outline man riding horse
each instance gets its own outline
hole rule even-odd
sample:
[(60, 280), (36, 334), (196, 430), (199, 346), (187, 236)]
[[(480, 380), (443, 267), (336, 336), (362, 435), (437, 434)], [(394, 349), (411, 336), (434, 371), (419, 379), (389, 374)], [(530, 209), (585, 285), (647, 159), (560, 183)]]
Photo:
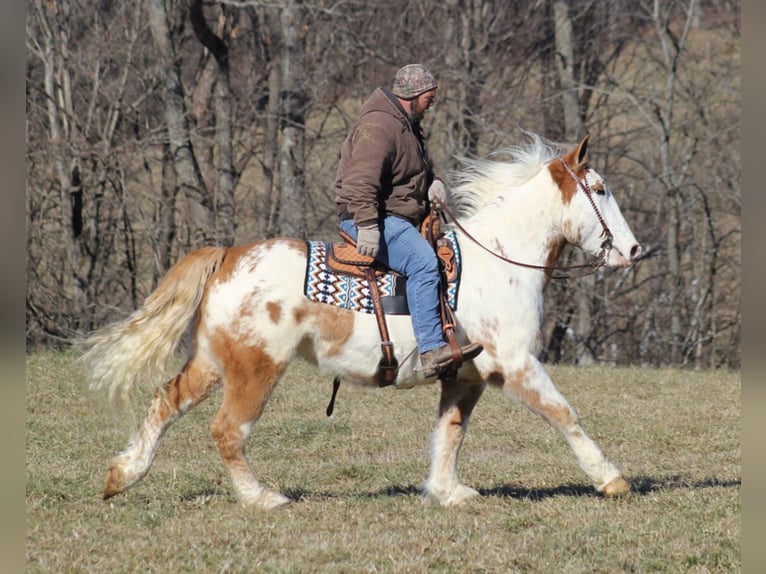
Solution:
[[(392, 90), (378, 87), (363, 105), (358, 120), (342, 145), (335, 189), (340, 229), (356, 241), (358, 253), (370, 256), (407, 278), (407, 299), (421, 363), (420, 372), (426, 378), (437, 376), (454, 363), (456, 358), (452, 348), (444, 339), (438, 296), (440, 281), (438, 262), (433, 247), (420, 233), (420, 225), (429, 211), (429, 201), (439, 200), (446, 203), (446, 189), (442, 181), (435, 178), (420, 123), (426, 112), (434, 103), (437, 83), (432, 73), (420, 64), (409, 64), (396, 72)], [(484, 347), (474, 342), (461, 347), (462, 360), (471, 360), (481, 353)]]

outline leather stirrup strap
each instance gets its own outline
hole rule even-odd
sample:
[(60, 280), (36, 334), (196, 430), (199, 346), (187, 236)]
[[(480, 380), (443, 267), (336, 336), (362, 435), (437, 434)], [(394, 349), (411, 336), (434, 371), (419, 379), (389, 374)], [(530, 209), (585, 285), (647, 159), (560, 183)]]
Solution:
[(445, 291), (442, 289), (439, 293), (439, 300), (442, 319), (442, 327), (444, 335), (449, 345), (452, 355), (453, 365), (456, 369), (463, 365), (463, 356), (462, 349), (457, 340), (455, 332), (456, 319), (453, 311), (448, 303)]
[(393, 344), (390, 339), (384, 312), (382, 306), (374, 269), (368, 267), (365, 270), (365, 276), (367, 280), (373, 302), (373, 306), (381, 338), (381, 346), (382, 356), (379, 366), (379, 386), (383, 387), (391, 385), (395, 383), (398, 370), (398, 362), (394, 354)]
[[(439, 290), (439, 303), (442, 326), (443, 333), (450, 347), (453, 361), (453, 366), (456, 370), (463, 364), (463, 354), (460, 346), (457, 341), (455, 331), (456, 319), (454, 313), (447, 300), (446, 287), (446, 270), (443, 270)], [(423, 223), (421, 232), (425, 238), (431, 245), (439, 258), (438, 242), (441, 235), (441, 221), (437, 213), (432, 212), (426, 218)]]

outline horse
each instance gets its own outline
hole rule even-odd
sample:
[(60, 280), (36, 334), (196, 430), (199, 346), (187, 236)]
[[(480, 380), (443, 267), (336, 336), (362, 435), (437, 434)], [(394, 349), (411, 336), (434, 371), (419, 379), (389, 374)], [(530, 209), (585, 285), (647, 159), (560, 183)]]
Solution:
[[(222, 386), (224, 396), (209, 428), (240, 505), (269, 510), (292, 500), (259, 482), (246, 457), (246, 443), (269, 398), (289, 363), (300, 356), (315, 366), (318, 372), (360, 385), (376, 386), (381, 343), (375, 316), (308, 299), (303, 290), (307, 261), (307, 241), (281, 236), (232, 247), (205, 246), (191, 252), (172, 266), (140, 308), (124, 319), (89, 335), (82, 358), (91, 389), (99, 389), (110, 399), (126, 398), (136, 382), (156, 379), (186, 335), (186, 362), (173, 378), (158, 381), (145, 418), (124, 449), (110, 461), (102, 497), (108, 499), (135, 485), (150, 469), (161, 438), (170, 425)], [(543, 294), (562, 249), (570, 243), (606, 267), (630, 267), (642, 251), (605, 180), (589, 165), (587, 134), (577, 145), (564, 147), (529, 133), (522, 143), (479, 158), (461, 158), (462, 167), (455, 172), (450, 201), (454, 221), (445, 225), (454, 230), (460, 245), (462, 270), (455, 329), (459, 342), (480, 342), (485, 351), (461, 366), (456, 377), (429, 380), (441, 386), (437, 418), (430, 440), (430, 470), (420, 489), (423, 499), (445, 506), (457, 505), (480, 493), (460, 481), (457, 470), (458, 457), (472, 411), (488, 386), (520, 402), (561, 432), (597, 493), (609, 498), (630, 492), (631, 485), (583, 428), (577, 412), (555, 386), (538, 356), (542, 347)], [(391, 341), (398, 356), (412, 355), (416, 345), (409, 315), (394, 315), (387, 318)], [(398, 378), (404, 385), (425, 384), (412, 359), (399, 364)]]

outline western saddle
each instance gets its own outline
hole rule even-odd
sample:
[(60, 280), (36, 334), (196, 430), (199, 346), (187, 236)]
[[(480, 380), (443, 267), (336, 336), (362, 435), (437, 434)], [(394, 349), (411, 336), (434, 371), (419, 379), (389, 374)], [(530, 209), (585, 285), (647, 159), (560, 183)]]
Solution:
[[(377, 277), (394, 272), (371, 257), (360, 254), (356, 251), (356, 242), (341, 229), (340, 234), (343, 241), (329, 244), (327, 252), (327, 267), (334, 272), (363, 278), (367, 281), (380, 334), (382, 356), (379, 363), (378, 386), (383, 387), (395, 384), (399, 366), (388, 331), (385, 312), (378, 289)], [(456, 280), (459, 272), (456, 261), (455, 253), (450, 240), (441, 231), (441, 221), (437, 213), (431, 212), (423, 221), (420, 228), (421, 234), (433, 247), (440, 262), (441, 286), (439, 290), (439, 303), (444, 335), (452, 350), (454, 362), (441, 377), (444, 381), (456, 377), (457, 369), (462, 365), (462, 353), (455, 334), (455, 315), (447, 300), (447, 284)], [(331, 412), (331, 405), (328, 409), (328, 417)], [(336, 388), (339, 383), (336, 377)]]

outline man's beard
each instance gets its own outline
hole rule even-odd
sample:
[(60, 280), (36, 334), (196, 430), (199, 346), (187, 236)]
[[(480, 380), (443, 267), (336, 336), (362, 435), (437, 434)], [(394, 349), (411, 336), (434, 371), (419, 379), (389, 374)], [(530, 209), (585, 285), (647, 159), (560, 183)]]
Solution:
[(420, 123), (424, 116), (426, 111), (423, 107), (421, 107), (417, 99), (412, 102), (410, 110), (411, 119), (413, 123)]

